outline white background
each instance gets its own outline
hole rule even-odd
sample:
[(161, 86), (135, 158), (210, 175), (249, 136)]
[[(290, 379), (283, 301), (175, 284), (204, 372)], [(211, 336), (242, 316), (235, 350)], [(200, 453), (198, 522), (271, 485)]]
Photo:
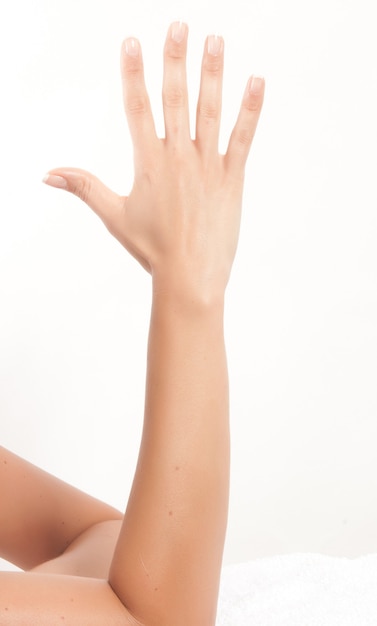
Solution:
[(265, 105), (248, 166), (240, 247), (228, 292), (226, 327), (232, 403), (232, 491), (225, 562), (236, 562), (271, 554), (302, 551), (352, 557), (377, 550), (377, 295), (376, 276), (377, 258), (376, 125), (377, 94), (375, 17), (373, 0), (233, 0), (229, 2), (126, 0), (18, 0), (2, 5), (0, 17), (1, 92), (0, 311), (0, 398), (1, 444), (90, 493), (124, 510), (133, 474), (141, 429), (150, 281), (84, 204), (74, 197), (42, 185), (41, 180), (46, 170), (59, 165), (88, 168), (119, 193), (128, 193), (132, 179), (132, 152), (122, 108), (119, 74), (119, 49), (124, 36), (137, 35), (142, 42), (147, 78), (158, 127), (162, 133), (160, 93), (163, 42), (169, 22), (180, 18), (190, 23), (189, 66), (192, 111), (195, 107), (203, 42), (206, 33), (221, 33), (226, 39), (222, 149), (226, 144), (249, 73), (264, 74), (267, 83)]

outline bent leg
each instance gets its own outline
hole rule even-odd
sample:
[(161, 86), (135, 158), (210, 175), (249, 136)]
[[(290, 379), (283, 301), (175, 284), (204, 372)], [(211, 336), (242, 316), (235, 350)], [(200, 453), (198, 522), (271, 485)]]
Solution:
[(56, 558), (82, 533), (90, 527), (106, 520), (122, 519), (122, 514), (109, 506), (71, 486), (33, 465), (0, 446), (0, 556), (23, 569), (30, 569), (46, 561)]
[(105, 580), (56, 575), (1, 572), (0, 577), (0, 625), (5, 626), (60, 626), (64, 623), (68, 626), (136, 626), (135, 621), (119, 600)]

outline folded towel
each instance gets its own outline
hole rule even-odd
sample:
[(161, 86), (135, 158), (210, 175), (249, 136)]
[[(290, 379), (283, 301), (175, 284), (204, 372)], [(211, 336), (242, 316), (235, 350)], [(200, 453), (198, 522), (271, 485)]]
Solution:
[(225, 566), (222, 572), (218, 611), (217, 626), (377, 626), (377, 554), (372, 554), (354, 559), (338, 558), (317, 554), (289, 554), (259, 559), (245, 563)]

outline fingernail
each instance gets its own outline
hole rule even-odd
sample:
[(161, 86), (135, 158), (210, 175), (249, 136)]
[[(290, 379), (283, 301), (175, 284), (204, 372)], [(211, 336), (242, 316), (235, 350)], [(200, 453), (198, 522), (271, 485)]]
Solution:
[(51, 186), (56, 188), (67, 189), (68, 185), (66, 179), (58, 175), (46, 174), (43, 179), (43, 182)]
[(252, 76), (249, 81), (249, 92), (254, 95), (259, 95), (262, 93), (264, 81), (263, 77), (259, 76)]
[(216, 56), (220, 54), (222, 50), (223, 44), (223, 38), (217, 35), (212, 35), (208, 37), (207, 43), (207, 47), (208, 53), (214, 56)]
[(174, 22), (171, 27), (171, 38), (177, 43), (181, 43), (183, 40), (185, 36), (186, 32), (186, 24), (181, 21), (177, 22)]
[(132, 37), (125, 40), (125, 48), (126, 54), (132, 57), (138, 57), (140, 48), (138, 40)]

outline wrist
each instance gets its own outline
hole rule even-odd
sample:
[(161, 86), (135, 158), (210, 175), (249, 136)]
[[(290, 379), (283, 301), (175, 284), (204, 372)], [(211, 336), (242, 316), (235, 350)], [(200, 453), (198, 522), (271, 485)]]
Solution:
[(152, 295), (154, 303), (163, 302), (170, 305), (177, 311), (184, 311), (189, 313), (200, 312), (219, 312), (223, 314), (225, 289), (217, 283), (209, 278), (204, 281), (202, 277), (198, 277), (194, 274), (172, 271), (162, 273), (156, 272), (152, 272)]

